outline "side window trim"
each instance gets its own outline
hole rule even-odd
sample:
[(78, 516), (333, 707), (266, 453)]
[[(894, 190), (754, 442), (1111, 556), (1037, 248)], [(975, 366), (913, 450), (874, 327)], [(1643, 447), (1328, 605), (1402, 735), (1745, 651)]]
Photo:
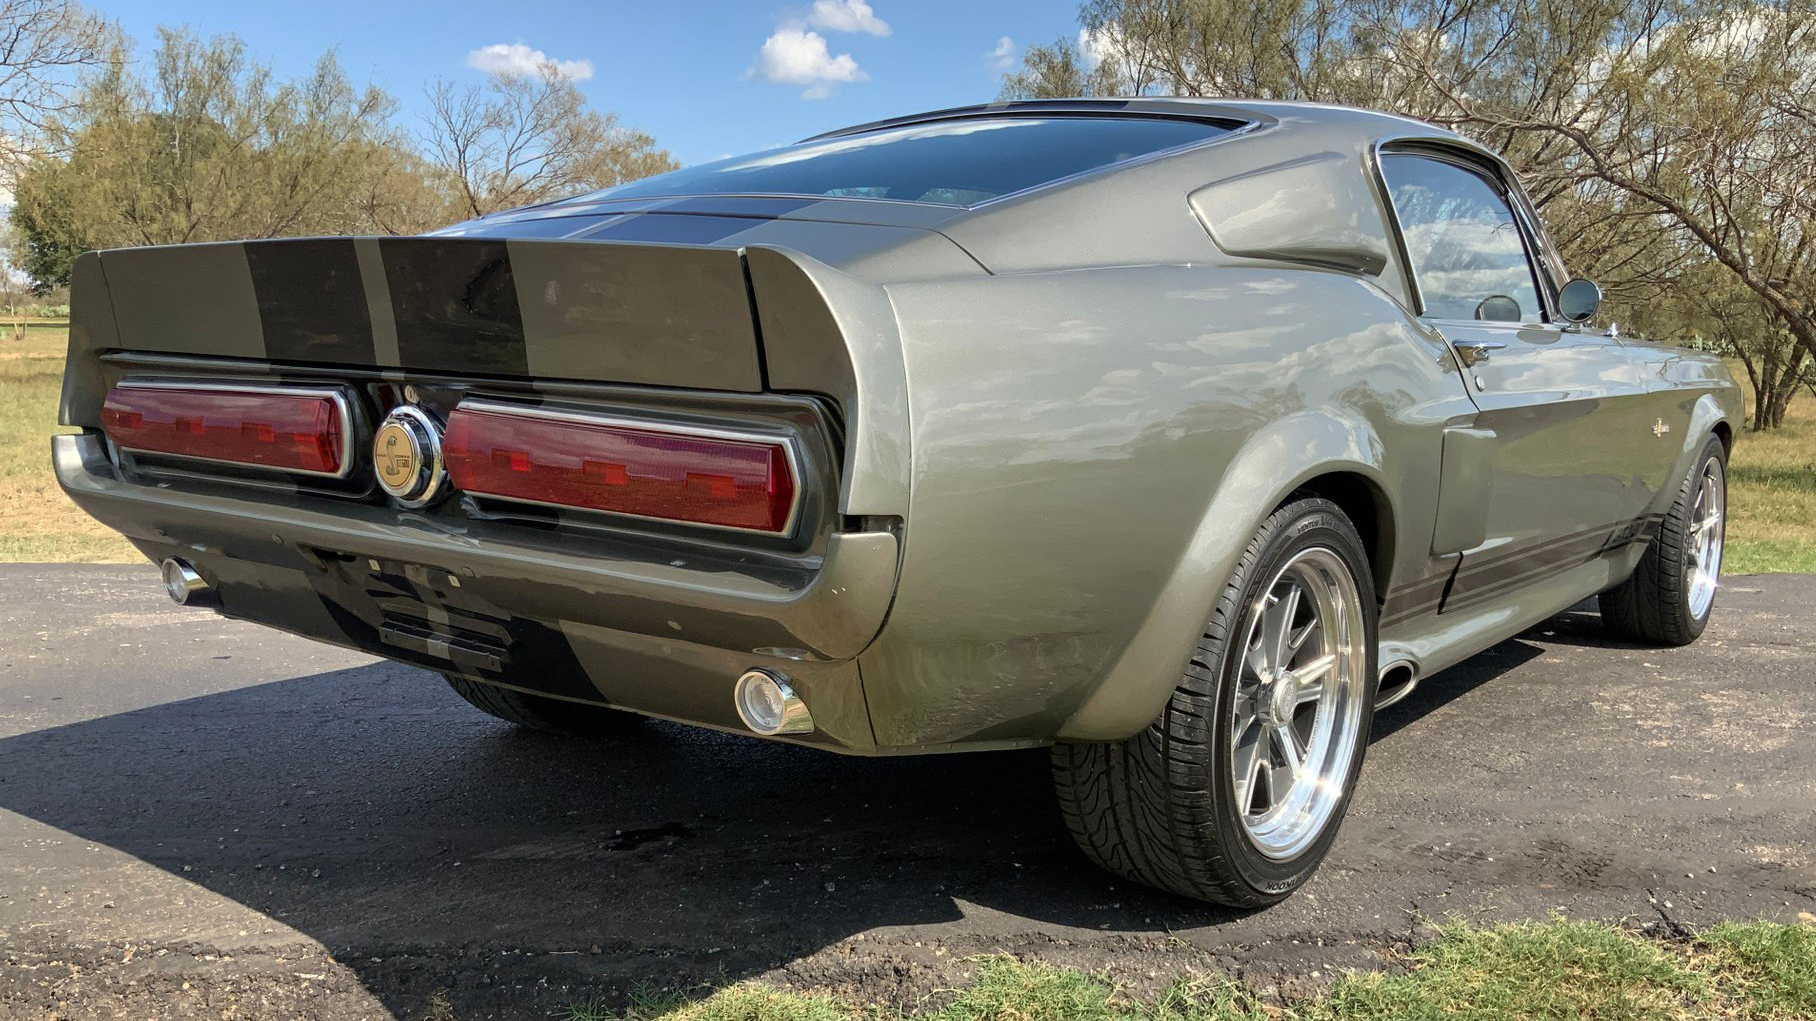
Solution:
[(1522, 248), (1539, 302), (1540, 322), (1554, 327), (1560, 322), (1555, 313), (1555, 290), (1558, 285), (1547, 263), (1540, 256), (1533, 216), (1522, 194), (1516, 193), (1501, 176), (1498, 170), (1464, 149), (1446, 145), (1440, 140), (1411, 140), (1383, 139), (1372, 147), (1370, 163), (1375, 185), (1387, 212), (1394, 253), (1401, 266), (1416, 317), (1443, 321), (1467, 322), (1479, 326), (1484, 322), (1429, 315), (1402, 226), (1401, 217), (1385, 174), (1384, 158), (1391, 156), (1421, 157), (1451, 164), (1481, 178), (1508, 206), (1520, 233)]

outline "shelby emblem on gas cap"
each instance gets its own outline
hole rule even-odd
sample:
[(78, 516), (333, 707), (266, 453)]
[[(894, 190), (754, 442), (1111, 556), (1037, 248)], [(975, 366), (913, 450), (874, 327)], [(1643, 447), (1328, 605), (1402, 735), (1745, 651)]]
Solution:
[(421, 507), (432, 501), (440, 494), (445, 478), (441, 441), (441, 425), (427, 412), (411, 405), (401, 405), (391, 411), (375, 432), (373, 444), (373, 464), (378, 485), (406, 507)]

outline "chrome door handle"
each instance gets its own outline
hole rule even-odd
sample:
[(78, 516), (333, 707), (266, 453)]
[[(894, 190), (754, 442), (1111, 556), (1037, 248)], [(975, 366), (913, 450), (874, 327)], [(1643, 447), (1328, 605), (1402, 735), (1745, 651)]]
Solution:
[(1485, 341), (1455, 341), (1453, 345), (1464, 367), (1469, 368), (1489, 361), (1491, 352), (1507, 348), (1507, 344), (1503, 342)]

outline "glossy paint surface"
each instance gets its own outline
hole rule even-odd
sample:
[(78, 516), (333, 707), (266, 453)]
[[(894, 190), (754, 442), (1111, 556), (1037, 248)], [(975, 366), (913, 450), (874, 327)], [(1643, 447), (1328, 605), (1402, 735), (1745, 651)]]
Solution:
[[(238, 615), (432, 666), (379, 640), (380, 606), (439, 605), (501, 651), (488, 680), (729, 728), (734, 679), (751, 666), (786, 673), (822, 727), (804, 740), (847, 751), (888, 753), (1122, 738), (1148, 724), (1167, 698), (1235, 563), (1261, 520), (1293, 493), (1309, 489), (1341, 503), (1368, 544), (1382, 605), (1381, 658), (1436, 671), (1626, 577), (1703, 439), (1739, 420), (1738, 392), (1715, 358), (1551, 325), (1427, 320), (1377, 168), (1382, 146), (1436, 147), (1505, 174), (1494, 156), (1430, 126), (1388, 115), (1289, 104), (1147, 100), (1072, 103), (1088, 113), (1199, 116), (1248, 125), (1200, 144), (965, 208), (818, 196), (589, 197), (458, 225), (429, 238), (277, 242), (87, 256), (77, 264), (64, 422), (94, 429), (105, 389), (130, 374), (348, 380), (387, 399), (408, 382), (442, 415), (467, 393), (773, 431), (801, 445), (804, 518), (797, 536), (759, 541), (501, 514), (459, 499), (414, 512), (358, 495), (260, 492), (179, 478), (155, 485), (84, 436), (58, 439), (57, 472), (74, 500), (154, 554), (189, 547)], [(302, 329), (311, 292), (336, 304), (316, 339)], [(1504, 343), (1485, 364), (1465, 367), (1454, 343)], [(982, 118), (1015, 112), (1012, 105), (933, 115)]]

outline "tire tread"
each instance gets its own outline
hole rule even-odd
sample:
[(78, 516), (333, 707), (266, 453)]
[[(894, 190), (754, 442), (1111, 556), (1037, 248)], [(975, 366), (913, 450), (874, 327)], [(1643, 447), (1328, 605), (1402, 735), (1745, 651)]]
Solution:
[(1185, 896), (1240, 908), (1258, 908), (1277, 902), (1291, 891), (1259, 892), (1244, 879), (1216, 837), (1212, 796), (1205, 778), (1214, 775), (1214, 724), (1220, 684), (1216, 664), (1241, 619), (1243, 590), (1281, 530), (1311, 514), (1329, 514), (1353, 534), (1354, 528), (1336, 505), (1319, 497), (1293, 499), (1269, 517), (1241, 554), (1234, 577), (1220, 595), (1187, 666), (1159, 717), (1140, 733), (1122, 742), (1057, 744), (1052, 753), (1053, 778), (1064, 823), (1084, 853), (1098, 865), (1117, 875)]
[(1705, 628), (1708, 617), (1698, 620), (1689, 612), (1687, 590), (1691, 577), (1684, 560), (1689, 537), (1689, 518), (1701, 472), (1711, 457), (1725, 461), (1725, 447), (1719, 438), (1711, 436), (1682, 484), (1657, 533), (1642, 555), (1632, 575), (1621, 584), (1600, 594), (1598, 603), (1605, 629), (1620, 638), (1665, 646), (1685, 646), (1695, 641)]

